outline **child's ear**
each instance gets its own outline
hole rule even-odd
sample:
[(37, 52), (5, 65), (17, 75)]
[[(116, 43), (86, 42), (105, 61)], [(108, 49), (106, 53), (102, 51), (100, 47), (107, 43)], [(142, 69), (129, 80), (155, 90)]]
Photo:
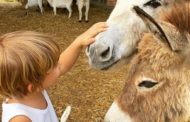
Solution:
[(33, 84), (29, 83), (27, 87), (27, 89), (29, 93), (33, 92), (34, 89)]
[(28, 92), (31, 93), (35, 91), (38, 92), (42, 91), (42, 88), (40, 87), (36, 88), (32, 85), (34, 84), (29, 83), (27, 87)]

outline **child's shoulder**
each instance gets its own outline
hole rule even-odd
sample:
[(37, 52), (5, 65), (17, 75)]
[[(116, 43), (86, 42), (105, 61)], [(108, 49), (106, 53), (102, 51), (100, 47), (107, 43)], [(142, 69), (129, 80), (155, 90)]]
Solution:
[[(8, 121), (12, 122), (16, 122), (17, 119), (17, 121), (18, 122), (18, 120), (31, 120), (28, 118), (30, 118), (27, 110), (25, 110), (23, 106), (21, 105), (23, 104), (15, 103), (9, 103), (11, 104), (4, 102), (3, 101), (2, 108), (2, 122), (10, 122)], [(32, 122), (30, 121), (25, 121), (28, 122)], [(11, 109), (11, 113), (10, 111)]]
[[(8, 122), (13, 118), (17, 120), (17, 119), (21, 120), (19, 119), (28, 120), (32, 120), (32, 121), (36, 119), (36, 115), (37, 117), (40, 113), (42, 115), (48, 112), (47, 108), (43, 109), (35, 108), (31, 106), (24, 104), (23, 104), (20, 102), (15, 102), (8, 99), (7, 98), (4, 102), (3, 100), (2, 107), (2, 118), (3, 122)], [(49, 96), (48, 95), (46, 91), (43, 91), (42, 94), (43, 94), (45, 98)], [(11, 109), (11, 113), (10, 111)], [(28, 122), (27, 120), (26, 122)]]

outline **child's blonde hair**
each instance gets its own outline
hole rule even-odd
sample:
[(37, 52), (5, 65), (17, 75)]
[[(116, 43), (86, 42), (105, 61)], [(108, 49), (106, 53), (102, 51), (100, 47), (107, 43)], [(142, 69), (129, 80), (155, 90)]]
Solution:
[(60, 52), (60, 48), (52, 38), (46, 35), (41, 34), (36, 32), (28, 31), (16, 31), (18, 32), (14, 32), (6, 34), (0, 37), (0, 91), (4, 96), (13, 97), (22, 97), (25, 95), (27, 95), (28, 91), (27, 87), (29, 83), (33, 83), (33, 88), (35, 89), (41, 86), (43, 80), (46, 75), (47, 71), (56, 66), (59, 58)]

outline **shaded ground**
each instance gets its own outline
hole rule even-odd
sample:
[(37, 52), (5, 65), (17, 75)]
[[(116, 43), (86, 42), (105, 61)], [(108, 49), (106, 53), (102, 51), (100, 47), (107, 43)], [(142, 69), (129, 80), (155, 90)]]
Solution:
[[(118, 70), (112, 71), (98, 71), (90, 68), (86, 57), (83, 50), (77, 62), (72, 69), (72, 70), (62, 77), (59, 80), (58, 84), (57, 84), (48, 90), (50, 96), (57, 113), (58, 117), (59, 117), (67, 105), (72, 105), (72, 111), (70, 116), (68, 122), (93, 122), (100, 121), (103, 117), (116, 96), (121, 90), (124, 83), (124, 78), (128, 68), (123, 67)], [(35, 8), (29, 10), (27, 15), (23, 8), (4, 8), (0, 7), (0, 35), (9, 32), (19, 30), (33, 30), (53, 35), (57, 41), (60, 45), (62, 49), (65, 49), (77, 36), (83, 32), (88, 28), (94, 23), (101, 21), (105, 21), (109, 15), (110, 11), (95, 7), (91, 7), (89, 15), (90, 17), (90, 22), (88, 23), (83, 22), (81, 23), (78, 22), (78, 12), (75, 5), (73, 7), (73, 14), (71, 18), (72, 19), (68, 19), (68, 12), (59, 8), (57, 16), (53, 16), (53, 11), (49, 8), (45, 8), (45, 14), (41, 15)], [(3, 101), (1, 97), (0, 102)]]

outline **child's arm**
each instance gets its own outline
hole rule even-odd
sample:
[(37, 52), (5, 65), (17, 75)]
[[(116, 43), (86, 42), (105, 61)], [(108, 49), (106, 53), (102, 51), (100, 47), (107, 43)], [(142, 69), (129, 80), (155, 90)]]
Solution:
[(87, 47), (89, 44), (93, 43), (95, 39), (94, 38), (97, 34), (101, 32), (106, 30), (107, 28), (107, 24), (104, 22), (100, 22), (96, 24), (95, 24), (85, 32), (76, 38), (73, 42), (65, 51), (61, 53), (60, 58), (58, 62), (58, 63), (60, 70), (60, 75), (61, 75), (67, 72), (68, 71), (69, 71), (76, 61), (79, 55), (81, 50), (83, 47)]

